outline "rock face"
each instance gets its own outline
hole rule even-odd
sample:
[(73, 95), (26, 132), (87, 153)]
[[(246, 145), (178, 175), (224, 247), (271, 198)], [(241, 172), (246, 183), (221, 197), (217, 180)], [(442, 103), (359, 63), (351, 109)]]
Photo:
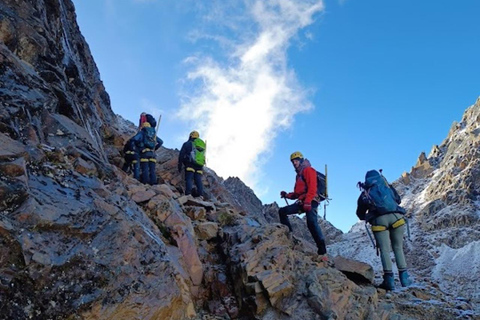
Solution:
[[(220, 179), (211, 169), (205, 168), (204, 182), (206, 193), (204, 199), (183, 196), (184, 178), (176, 172), (178, 151), (161, 148), (157, 153), (159, 185), (145, 186), (118, 169), (122, 161), (120, 151), (125, 141), (136, 132), (135, 126), (113, 113), (89, 49), (78, 29), (72, 0), (4, 1), (0, 2), (0, 144), (0, 313), (3, 319), (348, 319), (403, 319), (454, 318), (475, 315), (467, 299), (449, 299), (435, 287), (417, 287), (391, 294), (378, 290), (366, 281), (350, 276), (358, 263), (336, 258), (340, 271), (317, 256), (304, 220), (292, 216), (295, 236), (289, 235), (286, 227), (278, 224), (277, 204), (263, 206), (256, 196), (238, 179)], [(428, 174), (438, 178), (445, 190), (428, 189), (432, 200), (416, 227), (415, 236), (419, 238), (428, 233), (430, 223), (452, 229), (437, 213), (456, 203), (448, 186), (464, 185), (454, 176), (435, 175), (435, 170)], [(450, 242), (439, 233), (434, 241), (451, 246), (437, 253), (437, 258), (447, 261), (460, 248), (478, 249), (468, 236), (477, 236), (474, 227)], [(458, 193), (464, 204), (474, 209), (476, 178), (471, 178), (470, 157), (464, 162), (469, 189)], [(332, 249), (343, 234), (321, 219), (322, 227)], [(443, 144), (439, 149), (438, 161), (431, 164), (435, 168), (458, 154)], [(424, 190), (423, 185), (409, 175), (411, 189)], [(474, 215), (464, 214), (456, 223), (465, 227), (470, 220)], [(432, 242), (424, 242), (430, 259), (435, 259)], [(440, 274), (446, 273), (425, 267), (417, 272)], [(371, 279), (371, 271), (363, 264), (363, 278)], [(412, 195), (408, 208), (419, 204)], [(466, 289), (477, 283), (462, 280)]]

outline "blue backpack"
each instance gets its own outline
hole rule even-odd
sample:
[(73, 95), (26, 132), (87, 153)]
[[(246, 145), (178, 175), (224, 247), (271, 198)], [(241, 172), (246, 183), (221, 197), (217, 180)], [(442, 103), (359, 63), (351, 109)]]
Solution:
[(359, 186), (363, 189), (363, 198), (365, 201), (377, 215), (381, 215), (389, 213), (400, 213), (404, 214), (405, 210), (399, 206), (400, 201), (400, 197), (393, 187), (389, 185), (386, 179), (376, 170), (371, 170), (367, 172), (364, 184), (359, 182)]
[(145, 148), (152, 149), (152, 151), (155, 147), (156, 143), (156, 132), (154, 127), (145, 127), (142, 129), (143, 133), (143, 144)]

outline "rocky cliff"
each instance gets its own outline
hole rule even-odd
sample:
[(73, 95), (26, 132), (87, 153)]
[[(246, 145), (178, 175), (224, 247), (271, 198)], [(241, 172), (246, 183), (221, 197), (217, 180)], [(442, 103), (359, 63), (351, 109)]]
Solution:
[[(135, 133), (135, 126), (114, 114), (89, 49), (77, 26), (72, 0), (43, 0), (29, 1), (1, 0), (0, 5), (0, 142), (0, 313), (4, 319), (360, 319), (413, 319), (469, 317), (472, 311), (469, 301), (450, 299), (436, 287), (418, 287), (389, 294), (372, 286), (373, 272), (368, 265), (342, 259), (325, 262), (319, 259), (306, 234), (289, 235), (285, 227), (277, 223), (276, 204), (264, 206), (242, 182), (234, 178), (224, 181), (207, 168), (204, 180), (206, 191), (205, 200), (182, 195), (183, 177), (176, 172), (178, 152), (162, 148), (157, 153), (159, 184), (154, 186), (143, 185), (117, 168), (122, 162), (120, 151), (126, 139)], [(340, 232), (322, 221), (331, 242), (342, 236)], [(305, 222), (295, 217), (296, 230), (305, 230)], [(443, 148), (443, 161), (448, 161), (448, 148)], [(466, 235), (457, 245), (467, 245)], [(451, 183), (447, 177), (444, 184)]]

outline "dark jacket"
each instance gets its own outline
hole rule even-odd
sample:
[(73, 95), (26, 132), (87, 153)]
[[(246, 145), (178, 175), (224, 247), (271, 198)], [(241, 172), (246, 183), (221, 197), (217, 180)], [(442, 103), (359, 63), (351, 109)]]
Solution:
[(194, 138), (189, 138), (189, 140), (184, 143), (183, 144), (181, 148), (178, 160), (178, 166), (181, 170), (181, 166), (190, 167), (196, 170), (200, 170), (204, 167), (190, 161), (190, 155), (192, 151), (193, 145), (192, 141), (196, 139)]
[(136, 153), (138, 153), (138, 149), (135, 143), (135, 141), (133, 141), (133, 137), (132, 136), (125, 144), (123, 150), (123, 152), (124, 156), (127, 152), (132, 151)]

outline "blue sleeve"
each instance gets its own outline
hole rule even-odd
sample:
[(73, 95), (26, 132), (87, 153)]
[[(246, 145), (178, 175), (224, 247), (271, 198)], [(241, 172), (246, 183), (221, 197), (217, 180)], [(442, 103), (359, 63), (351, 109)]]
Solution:
[(143, 142), (143, 132), (141, 131), (139, 132), (135, 135), (135, 136), (131, 138), (132, 142), (133, 143), (138, 146)]
[(368, 210), (368, 206), (364, 203), (363, 198), (361, 193), (357, 201), (357, 208), (356, 213), (357, 217), (361, 220), (365, 220), (366, 218), (366, 213)]
[(157, 136), (156, 139), (157, 145), (156, 143), (155, 150), (156, 150), (160, 148), (163, 144), (163, 140)]
[(179, 154), (179, 158), (178, 162), (180, 163), (184, 163), (183, 162), (187, 153), (188, 143), (189, 145), (188, 141), (183, 144)]

